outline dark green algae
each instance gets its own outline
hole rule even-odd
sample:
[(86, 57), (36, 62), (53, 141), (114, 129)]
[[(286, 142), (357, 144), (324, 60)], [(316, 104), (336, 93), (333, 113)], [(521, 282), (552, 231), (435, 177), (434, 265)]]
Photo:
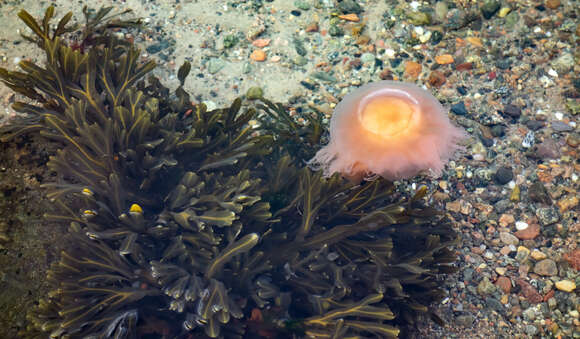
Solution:
[[(117, 39), (112, 30), (137, 28), (140, 20), (122, 20), (107, 8), (96, 11), (85, 10), (86, 22), (81, 29), (69, 24), (71, 13), (65, 15), (53, 28), (54, 7), (50, 7), (38, 22), (24, 10), (18, 14), (35, 35), (26, 37), (47, 53), (44, 67), (22, 60), (19, 71), (0, 70), (2, 82), (29, 100), (13, 104), (15, 110), (28, 114), (3, 130), (3, 141), (10, 142), (31, 135), (44, 137), (57, 147), (45, 166), (56, 175), (42, 184), (52, 209), (44, 215), (45, 222), (68, 227), (66, 245), (47, 273), (48, 289), (28, 311), (26, 328), (18, 334), (23, 337), (111, 338), (380, 338), (402, 336), (422, 316), (442, 322), (429, 306), (446, 296), (439, 286), (442, 275), (454, 272), (455, 255), (450, 249), (457, 237), (446, 217), (425, 204), (425, 187), (409, 199), (396, 191), (392, 183), (381, 178), (356, 184), (337, 175), (327, 178), (303, 165), (317, 150), (325, 133), (320, 114), (306, 115), (308, 124), (298, 124), (280, 103), (236, 100), (229, 107), (208, 111), (204, 104), (194, 105), (182, 85), (191, 68), (187, 62), (177, 71), (181, 85), (173, 92), (148, 73), (155, 67), (153, 61), (139, 61), (139, 51), (129, 42)], [(259, 119), (261, 127), (253, 128), (247, 124), (252, 119)]]

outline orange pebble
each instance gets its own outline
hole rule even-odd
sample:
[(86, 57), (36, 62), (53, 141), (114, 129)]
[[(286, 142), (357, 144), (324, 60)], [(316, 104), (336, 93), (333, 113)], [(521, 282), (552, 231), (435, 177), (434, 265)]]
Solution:
[(257, 49), (252, 52), (250, 56), (250, 59), (258, 62), (261, 62), (266, 60), (266, 52), (260, 49)]
[(435, 61), (439, 64), (449, 64), (454, 62), (452, 55), (448, 54), (442, 54), (444, 55), (439, 55), (435, 57)]
[(252, 45), (256, 47), (261, 48), (265, 47), (269, 45), (271, 41), (271, 39), (257, 39), (252, 42)]
[(405, 74), (410, 77), (415, 79), (418, 78), (419, 74), (420, 74), (422, 69), (422, 65), (413, 61), (407, 61), (405, 64)]
[(349, 13), (351, 14), (340, 15), (337, 17), (343, 20), (354, 22), (359, 22), (360, 20), (357, 14), (353, 13)]
[(483, 47), (483, 44), (480, 38), (476, 37), (467, 37), (466, 40), (471, 44), (478, 47)]

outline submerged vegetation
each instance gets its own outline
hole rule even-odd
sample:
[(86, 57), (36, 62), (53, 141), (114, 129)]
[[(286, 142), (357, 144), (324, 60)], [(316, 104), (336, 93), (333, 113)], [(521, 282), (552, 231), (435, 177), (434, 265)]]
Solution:
[[(70, 225), (67, 246), (46, 277), (54, 289), (29, 311), (29, 324), (23, 336), (123, 338), (294, 338), (393, 338), (423, 315), (442, 322), (428, 307), (445, 296), (439, 285), (439, 275), (455, 271), (453, 252), (448, 248), (457, 239), (448, 219), (423, 204), (424, 188), (407, 200), (396, 192), (392, 183), (382, 179), (355, 184), (335, 175), (326, 179), (304, 166), (319, 146), (323, 130), (320, 117), (312, 116), (306, 126), (297, 124), (281, 105), (264, 100), (257, 104), (245, 104), (238, 98), (230, 107), (210, 111), (202, 104), (193, 104), (182, 85), (191, 68), (187, 62), (177, 72), (181, 85), (173, 93), (149, 73), (155, 66), (153, 62), (141, 62), (138, 49), (114, 35), (112, 29), (138, 26), (138, 20), (121, 21), (106, 8), (96, 12), (85, 10), (86, 24), (82, 31), (68, 24), (72, 15), (68, 13), (52, 28), (53, 6), (39, 22), (23, 10), (18, 14), (35, 35), (28, 37), (47, 53), (44, 67), (25, 60), (20, 63), (21, 71), (0, 70), (0, 77), (6, 85), (30, 100), (14, 103), (14, 109), (27, 114), (2, 134), (5, 141), (24, 133), (38, 133), (60, 145), (60, 150), (49, 158), (48, 166), (56, 174), (54, 182), (44, 184), (55, 207), (45, 218)], [(259, 118), (262, 128), (252, 128), (247, 122)]]

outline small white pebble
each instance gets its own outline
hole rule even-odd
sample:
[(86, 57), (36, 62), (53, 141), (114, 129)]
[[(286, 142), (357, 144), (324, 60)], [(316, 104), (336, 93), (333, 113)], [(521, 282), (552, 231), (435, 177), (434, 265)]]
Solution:
[(538, 26), (537, 25), (534, 29), (534, 33), (540, 33), (542, 32), (542, 28)]
[(394, 58), (396, 54), (396, 53), (393, 49), (389, 48), (385, 50), (385, 55), (389, 58)]
[(419, 36), (419, 39), (421, 43), (426, 43), (430, 39), (432, 34), (431, 31), (428, 31), (423, 34)]
[(522, 141), (522, 146), (525, 148), (529, 148), (534, 145), (535, 139), (535, 135), (533, 131), (529, 131), (525, 136), (523, 140)]
[(471, 171), (466, 171), (466, 178), (472, 178), (473, 176), (473, 172)]
[(18, 64), (21, 60), (21, 58), (19, 57), (15, 57), (13, 61), (14, 61), (14, 64)]
[(557, 120), (562, 120), (564, 116), (565, 115), (561, 112), (555, 112), (554, 116), (555, 116)]
[(573, 173), (571, 176), (571, 180), (574, 182), (578, 181), (579, 178), (577, 174)]
[(558, 73), (553, 69), (551, 67), (548, 71), (548, 75), (549, 75), (553, 77), (558, 77)]
[(515, 181), (511, 180), (508, 184), (508, 186), (510, 189), (514, 189), (516, 185)]
[(482, 154), (474, 154), (473, 157), (473, 159), (477, 161), (481, 161), (485, 160), (485, 156)]
[(515, 224), (516, 229), (520, 231), (523, 230), (527, 229), (529, 225), (526, 222), (522, 221), (516, 221)]
[(414, 10), (418, 10), (417, 9), (420, 5), (421, 4), (417, 1), (413, 1), (410, 3), (410, 7)]

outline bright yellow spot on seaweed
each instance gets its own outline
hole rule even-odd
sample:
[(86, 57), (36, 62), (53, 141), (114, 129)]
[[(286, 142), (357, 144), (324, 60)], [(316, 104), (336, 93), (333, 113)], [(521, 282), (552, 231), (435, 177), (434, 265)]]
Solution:
[(141, 214), (143, 213), (143, 209), (137, 204), (132, 204), (129, 211), (132, 214)]
[(86, 188), (85, 187), (82, 191), (82, 195), (83, 194), (87, 196), (93, 196), (94, 194), (90, 189)]
[(417, 113), (414, 106), (406, 100), (395, 97), (372, 98), (366, 105), (360, 113), (360, 117), (362, 125), (366, 130), (374, 134), (384, 137), (393, 137), (405, 133), (412, 127), (415, 113)]
[(93, 210), (87, 210), (83, 211), (83, 216), (86, 217), (92, 217), (97, 215), (97, 212)]

